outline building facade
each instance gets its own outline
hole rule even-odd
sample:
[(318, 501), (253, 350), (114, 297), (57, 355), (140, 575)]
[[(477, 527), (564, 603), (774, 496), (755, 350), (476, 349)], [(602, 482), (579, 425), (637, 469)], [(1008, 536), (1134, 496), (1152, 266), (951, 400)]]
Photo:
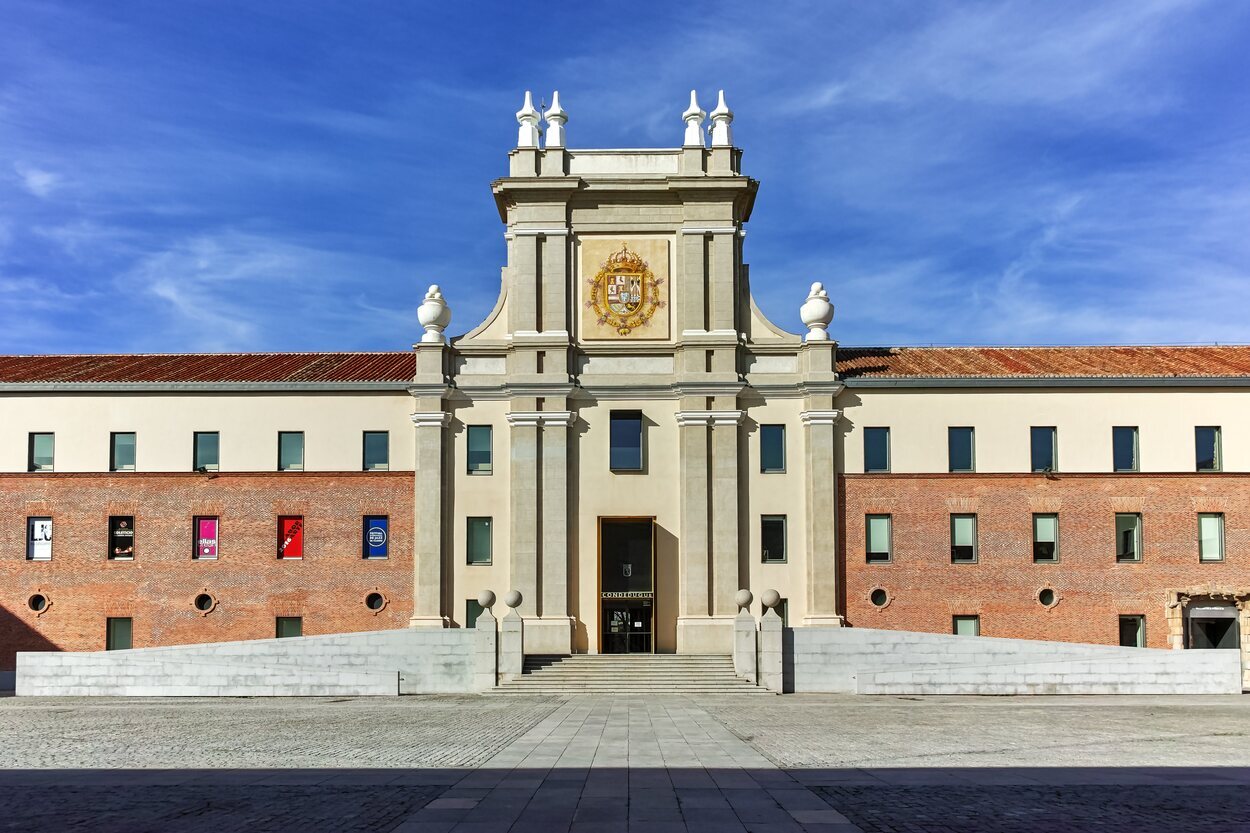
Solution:
[(411, 627), (472, 627), (482, 591), (519, 591), (527, 654), (631, 652), (729, 653), (738, 589), (777, 589), (789, 627), (848, 626), (1164, 647), (1242, 647), (1250, 634), (1250, 372), (1250, 347), (838, 348), (828, 293), (819, 283), (794, 303), (799, 336), (765, 319), (752, 300), (743, 242), (759, 184), (744, 173), (723, 97), (712, 114), (710, 147), (693, 96), (683, 146), (664, 150), (568, 150), (560, 103), (542, 115), (526, 99), (507, 175), (491, 184), (508, 247), (498, 302), (486, 320), (459, 338), (446, 338), (456, 286), (432, 287), (418, 313), (424, 332), (412, 350), (375, 353), (0, 357), (0, 669), (20, 650), (87, 650)]

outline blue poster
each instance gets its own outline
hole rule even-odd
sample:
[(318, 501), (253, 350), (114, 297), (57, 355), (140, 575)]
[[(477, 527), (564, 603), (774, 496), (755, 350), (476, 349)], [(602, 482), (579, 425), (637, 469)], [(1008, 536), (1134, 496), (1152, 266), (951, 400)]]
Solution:
[(389, 531), (388, 516), (366, 516), (364, 526), (364, 558), (385, 558), (388, 554), (388, 545)]

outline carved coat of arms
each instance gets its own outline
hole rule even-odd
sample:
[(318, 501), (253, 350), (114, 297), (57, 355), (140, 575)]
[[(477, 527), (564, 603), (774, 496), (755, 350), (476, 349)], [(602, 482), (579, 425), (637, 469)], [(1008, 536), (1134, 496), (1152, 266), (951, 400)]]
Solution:
[(599, 324), (614, 327), (619, 335), (625, 336), (638, 327), (647, 326), (654, 313), (666, 303), (659, 296), (658, 288), (663, 279), (656, 278), (645, 260), (622, 244), (622, 248), (608, 257), (594, 277), (589, 280), (589, 298), (585, 305), (594, 311)]

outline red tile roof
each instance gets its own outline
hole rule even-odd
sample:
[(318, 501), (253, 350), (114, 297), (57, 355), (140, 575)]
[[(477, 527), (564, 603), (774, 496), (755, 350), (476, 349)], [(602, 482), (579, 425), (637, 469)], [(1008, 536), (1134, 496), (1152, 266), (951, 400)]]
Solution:
[(1158, 346), (1024, 347), (945, 347), (923, 348), (854, 347), (838, 348), (838, 373), (845, 379), (868, 378), (1030, 378), (1126, 377), (1131, 378), (1206, 377), (1231, 377), (1250, 376), (1250, 345), (1188, 347)]
[(0, 383), (240, 383), (403, 382), (412, 380), (415, 370), (415, 353), (409, 351), (376, 353), (273, 353), (54, 355), (0, 356)]

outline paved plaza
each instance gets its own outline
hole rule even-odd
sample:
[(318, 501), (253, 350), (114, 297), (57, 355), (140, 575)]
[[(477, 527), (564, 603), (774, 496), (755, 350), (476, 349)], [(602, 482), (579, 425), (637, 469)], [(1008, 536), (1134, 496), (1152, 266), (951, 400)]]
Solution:
[(441, 831), (506, 833), (584, 831), (796, 831), (914, 833), (1049, 831), (1250, 831), (1250, 699), (1237, 697), (921, 698), (802, 695), (772, 699), (448, 697), (290, 699), (0, 699), (0, 829), (88, 831)]

